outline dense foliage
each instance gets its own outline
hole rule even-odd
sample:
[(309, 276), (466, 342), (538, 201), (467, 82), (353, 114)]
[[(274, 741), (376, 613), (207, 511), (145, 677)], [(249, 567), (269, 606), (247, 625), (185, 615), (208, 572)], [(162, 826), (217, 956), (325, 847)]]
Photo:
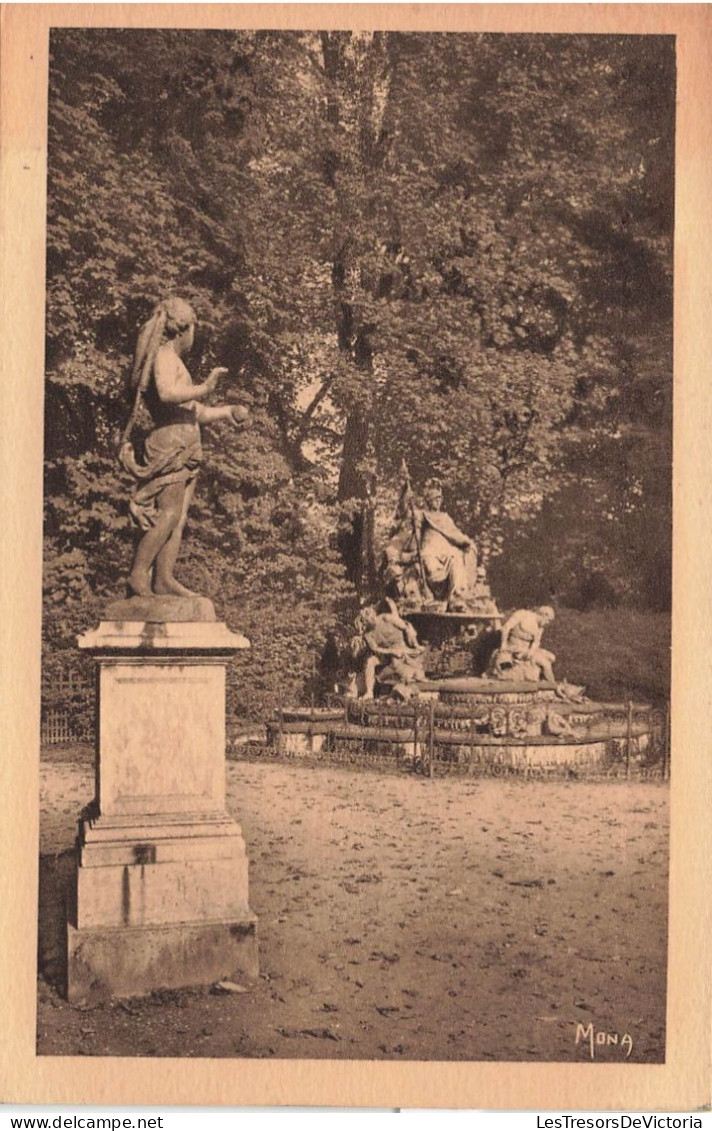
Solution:
[(214, 363), (230, 367), (221, 395), (252, 401), (250, 431), (212, 430), (180, 573), (254, 640), (238, 709), (257, 715), (275, 695), (304, 694), (318, 679), (314, 659), (352, 615), (354, 599), (374, 586), (378, 553), (406, 457), (416, 488), (434, 473), (444, 481), (446, 506), (489, 558), (494, 589), (503, 605), (546, 597), (578, 605), (624, 602), (663, 610), (669, 601), (674, 45), (667, 37), (447, 35), (67, 29), (51, 33), (46, 434), (46, 637), (49, 649), (67, 648), (108, 596), (119, 593), (131, 554), (126, 481), (115, 460), (116, 438), (129, 409), (124, 388), (137, 328), (158, 297), (178, 292), (194, 304), (202, 325), (190, 367), (197, 376)]

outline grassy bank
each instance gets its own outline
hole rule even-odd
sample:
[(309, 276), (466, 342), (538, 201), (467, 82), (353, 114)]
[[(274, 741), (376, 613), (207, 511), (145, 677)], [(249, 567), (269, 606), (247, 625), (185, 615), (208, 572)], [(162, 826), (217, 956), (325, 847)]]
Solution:
[(557, 654), (555, 669), (557, 677), (585, 685), (589, 696), (600, 700), (663, 699), (669, 695), (670, 679), (670, 618), (665, 614), (618, 609), (584, 612), (562, 608), (557, 611), (557, 619), (546, 631), (543, 645)]

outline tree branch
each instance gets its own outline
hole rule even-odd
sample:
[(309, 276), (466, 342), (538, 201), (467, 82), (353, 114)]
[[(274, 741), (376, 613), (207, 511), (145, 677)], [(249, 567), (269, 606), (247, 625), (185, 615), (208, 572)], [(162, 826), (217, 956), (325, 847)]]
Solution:
[(302, 440), (306, 433), (308, 425), (319, 406), (326, 397), (335, 380), (335, 375), (331, 375), (330, 377), (326, 378), (310, 402), (301, 415), (299, 425), (296, 432), (296, 437), (298, 441)]

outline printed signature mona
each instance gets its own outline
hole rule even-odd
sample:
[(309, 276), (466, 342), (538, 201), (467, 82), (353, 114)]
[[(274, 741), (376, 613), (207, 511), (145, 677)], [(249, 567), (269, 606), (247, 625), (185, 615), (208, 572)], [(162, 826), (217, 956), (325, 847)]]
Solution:
[(575, 1045), (588, 1044), (590, 1059), (594, 1061), (597, 1050), (618, 1046), (627, 1060), (630, 1056), (633, 1048), (633, 1040), (631, 1035), (626, 1032), (622, 1033), (595, 1028), (591, 1021), (586, 1025), (580, 1022), (576, 1022)]

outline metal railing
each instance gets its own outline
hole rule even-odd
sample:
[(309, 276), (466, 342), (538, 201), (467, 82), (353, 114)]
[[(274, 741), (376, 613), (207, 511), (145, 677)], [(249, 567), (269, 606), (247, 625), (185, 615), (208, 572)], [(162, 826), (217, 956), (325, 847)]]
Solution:
[[(266, 742), (245, 745), (245, 754), (287, 760), (369, 765), (410, 771), (430, 777), (452, 772), (481, 776), (540, 778), (548, 777), (670, 780), (670, 720), (669, 703), (662, 707), (622, 703), (610, 718), (608, 732), (556, 737), (547, 735), (512, 736), (483, 733), (480, 714), (459, 710), (455, 729), (444, 730), (434, 702), (379, 706), (377, 701), (354, 704), (345, 704), (340, 711), (316, 708), (287, 712), (280, 708), (268, 725)], [(546, 745), (557, 755), (549, 763), (536, 760), (535, 749)], [(567, 760), (564, 754), (569, 746), (577, 747), (577, 757)], [(591, 756), (586, 758), (586, 746), (591, 748)]]

